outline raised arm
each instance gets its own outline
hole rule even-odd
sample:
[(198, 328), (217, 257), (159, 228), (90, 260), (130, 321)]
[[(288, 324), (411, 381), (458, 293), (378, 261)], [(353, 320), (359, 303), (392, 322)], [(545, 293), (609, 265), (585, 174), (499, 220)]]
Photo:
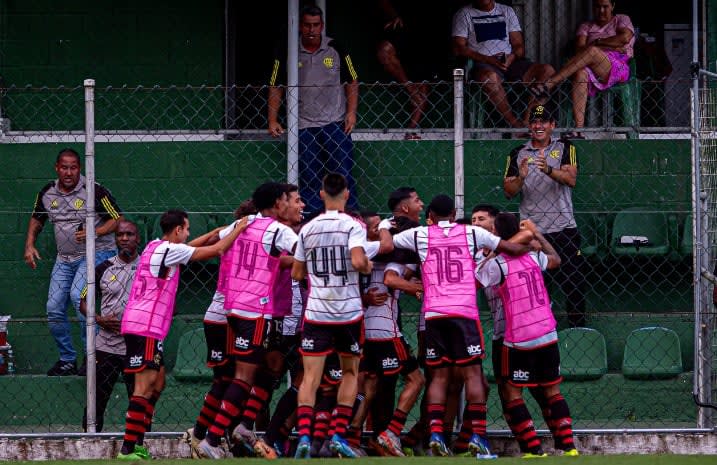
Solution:
[(225, 237), (212, 245), (206, 246), (201, 246), (196, 248), (190, 259), (192, 261), (198, 261), (207, 260), (218, 256), (225, 252), (231, 245), (238, 235), (245, 230), (248, 224), (248, 218), (245, 217), (238, 221), (233, 230)]

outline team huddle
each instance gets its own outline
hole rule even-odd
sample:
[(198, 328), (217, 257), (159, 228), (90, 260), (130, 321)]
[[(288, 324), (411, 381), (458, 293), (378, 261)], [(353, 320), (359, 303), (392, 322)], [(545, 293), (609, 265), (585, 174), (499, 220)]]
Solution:
[[(488, 385), (480, 364), (486, 353), (477, 302), (477, 287), (484, 287), (493, 316), (492, 355), (503, 413), (526, 458), (545, 456), (521, 392), (527, 386), (538, 403), (555, 440), (555, 449), (569, 456), (579, 455), (573, 443), (570, 411), (561, 393), (556, 326), (541, 271), (561, 265), (559, 256), (533, 224), (484, 204), (473, 209), (472, 225), (455, 221), (454, 201), (444, 194), (434, 197), (426, 210), (427, 227), (418, 223), (424, 206), (414, 188), (400, 188), (391, 193), (387, 202), (393, 216), (382, 220), (375, 212), (349, 213), (345, 208), (349, 195), (345, 177), (334, 173), (325, 175), (320, 195), (326, 209), (309, 221), (302, 221), (303, 204), (297, 186), (271, 182), (263, 184), (235, 211), (236, 221), (186, 243), (190, 226), (186, 212), (171, 209), (161, 217), (162, 238), (149, 243), (140, 256), (120, 329), (127, 347), (125, 371), (135, 374), (120, 459), (134, 460), (150, 457), (143, 441), (165, 382), (162, 342), (170, 329), (181, 264), (221, 256), (216, 291), (204, 318), (208, 366), (213, 369), (213, 379), (195, 423), (185, 434), (194, 458), (224, 458), (228, 453), (264, 457), (359, 457), (367, 453), (360, 447), (363, 429), (374, 431), (368, 445), (381, 456), (412, 456), (425, 448), (433, 456), (467, 455), (482, 459), (495, 459), (486, 436), (486, 405)], [(421, 301), (417, 358), (401, 333), (399, 298), (403, 292)], [(262, 438), (255, 435), (255, 423), (288, 371), (292, 382), (280, 396)], [(456, 413), (456, 385), (465, 392), (461, 429), (451, 444)], [(420, 419), (405, 434), (406, 419), (424, 388)], [(293, 429), (299, 441), (287, 441)], [(399, 377), (402, 391), (394, 395)]]

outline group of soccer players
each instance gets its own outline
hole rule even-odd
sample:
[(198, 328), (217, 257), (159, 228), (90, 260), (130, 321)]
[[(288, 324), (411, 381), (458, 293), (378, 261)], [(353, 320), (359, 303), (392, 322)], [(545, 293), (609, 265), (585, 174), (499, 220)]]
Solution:
[[(344, 176), (328, 173), (319, 192), (326, 209), (309, 221), (302, 221), (303, 204), (296, 186), (272, 182), (263, 184), (236, 211), (237, 222), (182, 245), (190, 231), (186, 213), (181, 224), (162, 218), (163, 239), (149, 243), (142, 256), (123, 321), (123, 332), (138, 339), (128, 350), (136, 354), (137, 373), (155, 373), (138, 377), (128, 411), (126, 437), (119, 458), (135, 458), (136, 437), (143, 435), (163, 385), (163, 369), (153, 356), (161, 351), (161, 342), (168, 328), (177, 281), (173, 266), (222, 254), (216, 291), (204, 319), (208, 364), (215, 374), (195, 423), (185, 436), (195, 458), (223, 458), (227, 452), (222, 442), (225, 437), (235, 453), (271, 458), (292, 455), (298, 458), (366, 455), (360, 445), (361, 435), (369, 416), (373, 449), (382, 455), (405, 456), (425, 443), (432, 455), (466, 454), (482, 459), (496, 458), (486, 438), (486, 404), (488, 387), (480, 364), (486, 353), (477, 304), (477, 286), (484, 285), (494, 318), (493, 353), (503, 413), (526, 458), (545, 456), (522, 396), (522, 387), (530, 387), (555, 438), (555, 449), (575, 456), (569, 408), (560, 394), (559, 356), (555, 323), (540, 269), (558, 266), (561, 261), (533, 224), (486, 206), (475, 207), (472, 225), (456, 223), (453, 199), (443, 194), (432, 198), (426, 213), (427, 227), (418, 223), (424, 206), (414, 188), (398, 188), (388, 198), (392, 217), (382, 220), (373, 212), (352, 213), (344, 210), (350, 194)], [(398, 300), (402, 292), (421, 300), (418, 358), (414, 357), (401, 332)], [(256, 438), (254, 424), (288, 370), (292, 382), (278, 401), (263, 438)], [(455, 386), (463, 386), (465, 397), (461, 428), (450, 449), (454, 411)], [(420, 421), (402, 438), (407, 417), (425, 386)], [(403, 377), (403, 389), (394, 403), (397, 377)], [(294, 428), (299, 439), (292, 448), (287, 437)]]

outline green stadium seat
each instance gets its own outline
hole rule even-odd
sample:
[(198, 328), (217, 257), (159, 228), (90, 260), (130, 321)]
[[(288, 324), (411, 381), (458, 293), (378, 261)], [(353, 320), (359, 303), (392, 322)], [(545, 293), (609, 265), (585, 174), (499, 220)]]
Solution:
[(627, 338), (625, 345), (622, 367), (622, 374), (629, 379), (653, 379), (672, 378), (682, 373), (682, 361), (679, 337), (675, 331), (662, 327), (655, 326), (637, 329), (631, 332)]
[(570, 328), (558, 332), (560, 355), (560, 372), (565, 380), (585, 381), (598, 379), (607, 373), (607, 354), (605, 338), (597, 330), (586, 328)]
[[(627, 82), (616, 85), (598, 93), (595, 97), (589, 98), (585, 116), (588, 127), (603, 127), (607, 128), (614, 127), (614, 120), (615, 109), (614, 100), (616, 96), (621, 100), (622, 120), (623, 126), (633, 129), (627, 132), (628, 139), (637, 139), (637, 129), (640, 125), (641, 117), (641, 104), (642, 82), (637, 78), (636, 69), (636, 63), (634, 59), (629, 59), (630, 76)], [(572, 125), (574, 121), (569, 89), (566, 83), (562, 104), (564, 117), (561, 123), (567, 127)], [(599, 99), (602, 108), (598, 110), (597, 103)], [(601, 113), (602, 121), (597, 120)]]
[(196, 381), (211, 380), (213, 376), (213, 370), (206, 366), (206, 349), (205, 338), (203, 328), (198, 328), (184, 332), (179, 340), (177, 352), (177, 357), (174, 369), (172, 373), (177, 380), (184, 381)]
[(662, 212), (651, 211), (642, 207), (634, 207), (619, 212), (615, 218), (612, 230), (612, 242), (611, 251), (618, 256), (630, 256), (634, 257), (641, 256), (651, 257), (658, 256), (668, 256), (671, 250), (669, 238), (670, 230), (668, 215)]

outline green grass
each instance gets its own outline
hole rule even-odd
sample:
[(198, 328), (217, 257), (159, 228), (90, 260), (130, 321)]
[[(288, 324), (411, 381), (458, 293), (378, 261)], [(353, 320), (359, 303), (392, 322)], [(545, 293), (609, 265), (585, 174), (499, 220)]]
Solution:
[[(595, 455), (574, 458), (562, 457), (550, 457), (527, 462), (539, 465), (568, 464), (580, 465), (584, 464), (617, 465), (711, 465), (715, 464), (715, 456), (706, 455), (700, 456), (670, 455)], [(376, 465), (392, 463), (404, 463), (409, 462), (415, 465), (426, 465), (438, 462), (442, 465), (458, 465), (475, 464), (476, 460), (472, 458), (446, 458), (414, 457), (403, 459), (371, 457), (357, 459), (361, 465)], [(84, 465), (106, 465), (108, 460), (64, 460), (62, 461), (48, 461), (42, 463), (57, 465), (68, 465), (80, 462)], [(518, 457), (510, 457), (508, 458), (501, 458), (496, 462), (486, 462), (488, 463), (511, 464), (525, 464), (526, 461)], [(160, 460), (163, 465), (197, 463), (189, 459), (166, 459)], [(259, 459), (241, 459), (242, 463), (253, 465), (274, 463), (278, 462)], [(312, 459), (310, 463), (337, 463), (336, 459)], [(237, 464), (236, 459), (227, 459), (220, 461), (211, 461), (216, 464)], [(38, 462), (12, 462), (21, 463), (35, 464)], [(288, 460), (281, 459), (278, 463), (287, 462)], [(123, 463), (118, 461), (112, 461), (116, 463)]]

